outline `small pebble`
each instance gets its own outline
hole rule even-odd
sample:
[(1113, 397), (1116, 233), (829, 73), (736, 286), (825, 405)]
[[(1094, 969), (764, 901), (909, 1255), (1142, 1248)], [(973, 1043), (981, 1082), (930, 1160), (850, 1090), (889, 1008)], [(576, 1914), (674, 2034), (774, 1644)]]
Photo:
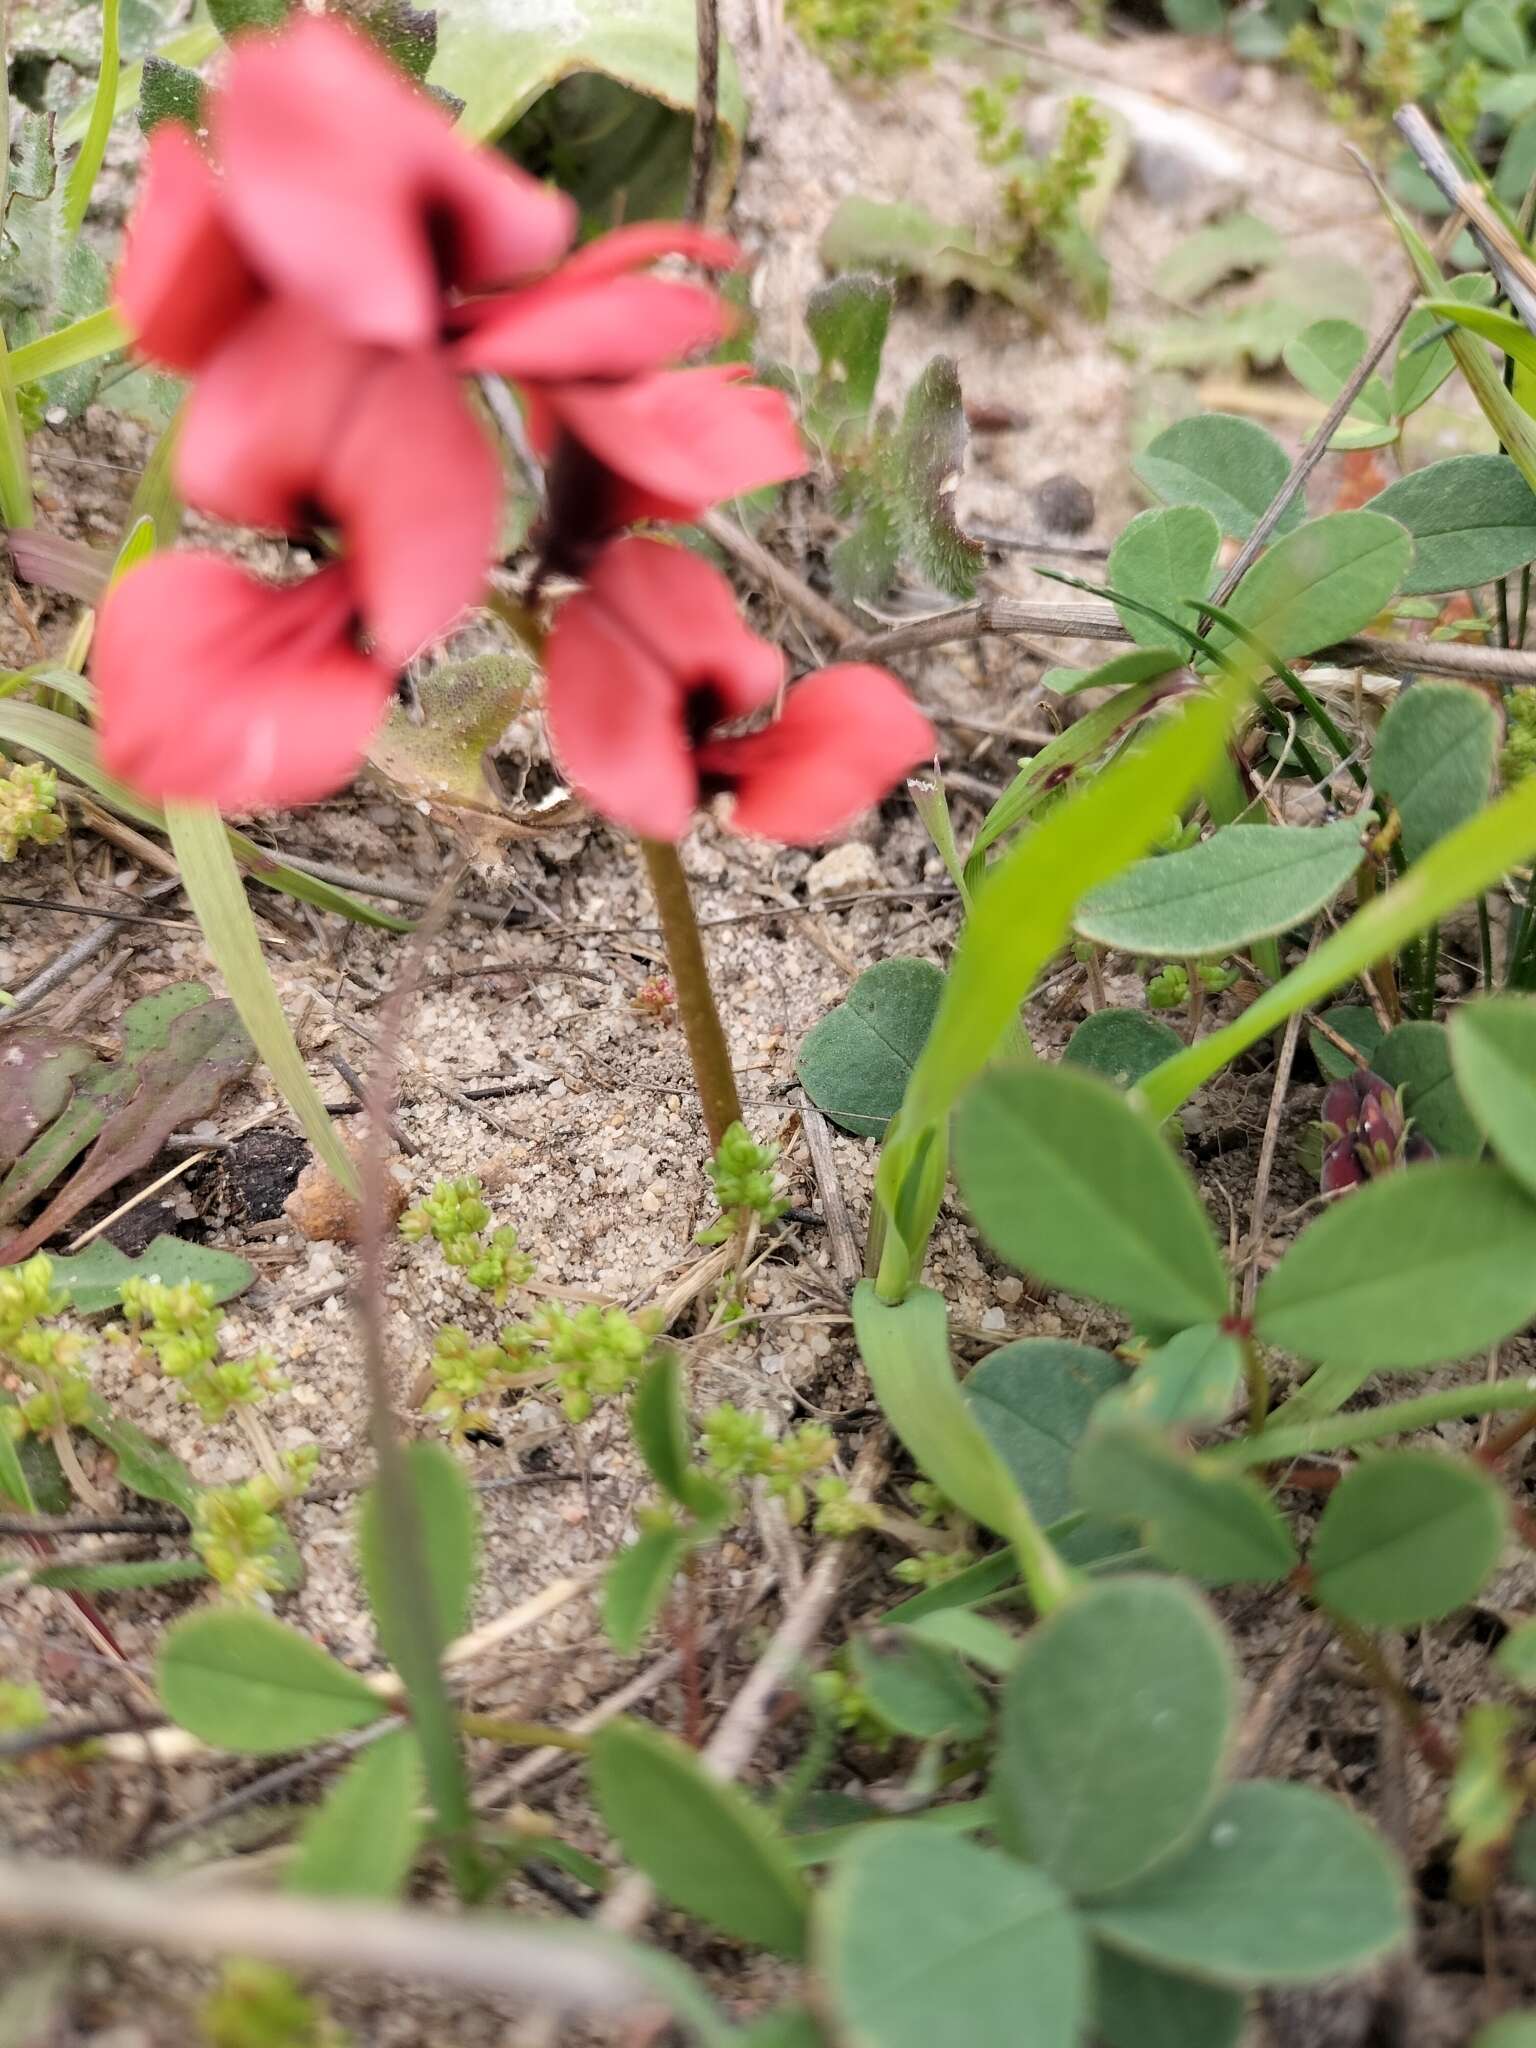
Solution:
[(1090, 530), (1095, 517), (1095, 502), (1092, 492), (1080, 480), (1065, 471), (1047, 478), (1035, 488), (1032, 498), (1035, 513), (1049, 530), (1065, 535), (1077, 535)]

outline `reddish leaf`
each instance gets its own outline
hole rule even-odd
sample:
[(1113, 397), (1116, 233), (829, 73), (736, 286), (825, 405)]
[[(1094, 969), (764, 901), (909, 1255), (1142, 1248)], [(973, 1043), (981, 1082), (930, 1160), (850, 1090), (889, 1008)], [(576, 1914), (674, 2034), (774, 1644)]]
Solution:
[(80, 1168), (34, 1221), (0, 1250), (0, 1264), (12, 1263), (29, 1255), (118, 1181), (152, 1161), (171, 1132), (204, 1117), (231, 1083), (245, 1075), (254, 1061), (254, 1048), (231, 1002), (220, 998), (184, 1011), (172, 1021), (164, 1047), (147, 1053), (139, 1064), (139, 1083), (130, 1096), (111, 1111)]
[(95, 1054), (85, 1042), (44, 1029), (18, 1029), (0, 1035), (0, 1168), (8, 1168), (62, 1111), (72, 1092), (75, 1076), (94, 1062)]

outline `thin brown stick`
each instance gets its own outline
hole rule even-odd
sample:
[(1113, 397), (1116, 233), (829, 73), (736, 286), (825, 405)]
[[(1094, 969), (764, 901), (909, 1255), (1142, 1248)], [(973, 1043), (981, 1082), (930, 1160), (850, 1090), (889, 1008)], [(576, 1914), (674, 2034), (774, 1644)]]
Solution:
[(1242, 1284), (1241, 1313), (1245, 1319), (1251, 1316), (1259, 1275), (1259, 1260), (1262, 1244), (1269, 1185), (1276, 1153), (1281, 1119), (1303, 1021), (1303, 1013), (1295, 1012), (1287, 1023), (1276, 1062), (1274, 1082), (1257, 1167), (1249, 1230), (1249, 1253)]
[(718, 127), (719, 39), (717, 0), (696, 0), (697, 80), (686, 218), (695, 224), (705, 219), (708, 209), (710, 179), (715, 156)]
[(1293, 1641), (1272, 1668), (1244, 1716), (1239, 1735), (1233, 1769), (1238, 1777), (1259, 1773), (1278, 1724), (1320, 1657), (1330, 1634), (1325, 1618), (1314, 1615), (1302, 1620)]
[(862, 1275), (862, 1260), (840, 1184), (827, 1119), (807, 1100), (802, 1099), (799, 1112), (818, 1190), (834, 1267), (844, 1294), (850, 1294)]
[(709, 512), (698, 522), (703, 531), (757, 581), (776, 595), (808, 625), (841, 652), (861, 637), (855, 624), (735, 522), (720, 512)]

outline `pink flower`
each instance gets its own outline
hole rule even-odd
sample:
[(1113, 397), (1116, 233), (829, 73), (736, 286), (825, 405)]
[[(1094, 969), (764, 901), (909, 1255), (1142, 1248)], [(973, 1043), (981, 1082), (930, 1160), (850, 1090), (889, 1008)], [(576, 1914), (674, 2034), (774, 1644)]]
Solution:
[(152, 140), (148, 174), (116, 290), (144, 353), (181, 370), (197, 369), (261, 291), (295, 297), (353, 341), (421, 349), (442, 335), (449, 294), (488, 291), (541, 273), (558, 261), (575, 232), (575, 207), (568, 197), (533, 180), (493, 151), (475, 148), (454, 134), (448, 115), (410, 85), (364, 37), (333, 18), (301, 17), (275, 34), (246, 33), (235, 44), (223, 83), (210, 99), (209, 124), (223, 179), (213, 176), (187, 132), (165, 123)]
[(156, 556), (132, 570), (110, 593), (100, 615), (91, 659), (103, 763), (109, 772), (155, 800), (196, 800), (230, 810), (313, 801), (344, 785), (357, 770), (373, 731), (393, 695), (393, 674), (356, 646), (357, 601), (344, 567), (332, 566), (291, 587), (266, 585), (218, 555), (183, 553)]
[(177, 482), (188, 501), (230, 523), (300, 534), (331, 525), (340, 530), (358, 606), (383, 660), (400, 666), (479, 594), (498, 539), (502, 486), (499, 463), (443, 354), (432, 350), (388, 352), (345, 339), (292, 300), (276, 299), (254, 314), (209, 363), (192, 394), (176, 454)]
[(760, 710), (777, 696), (783, 677), (782, 656), (743, 625), (730, 587), (700, 558), (663, 543), (632, 537), (604, 548), (585, 587), (558, 612), (546, 651), (547, 713), (553, 751), (574, 786), (599, 812), (643, 837), (676, 841), (705, 796), (727, 790), (734, 794), (733, 827), (792, 843), (812, 843), (835, 833), (934, 749), (933, 730), (894, 677), (872, 667), (841, 666), (818, 673), (794, 688), (778, 721), (746, 737), (718, 737), (715, 728)]
[(263, 297), (263, 288), (225, 221), (219, 183), (194, 139), (182, 125), (167, 121), (156, 127), (149, 143), (141, 188), (115, 284), (116, 296), (143, 354), (179, 372), (193, 372), (246, 318)]
[(579, 574), (601, 543), (640, 520), (691, 522), (714, 503), (804, 473), (807, 457), (784, 395), (746, 382), (751, 372), (739, 364), (677, 371), (665, 367), (730, 332), (731, 314), (715, 293), (699, 286), (633, 272), (664, 254), (679, 253), (711, 267), (732, 267), (742, 260), (734, 243), (698, 230), (661, 222), (619, 229), (574, 254), (551, 277), (499, 300), (463, 308), (456, 357), (469, 368), (493, 370), (514, 380), (525, 394), (531, 442), (548, 466), (548, 514), (543, 538), (547, 563)]

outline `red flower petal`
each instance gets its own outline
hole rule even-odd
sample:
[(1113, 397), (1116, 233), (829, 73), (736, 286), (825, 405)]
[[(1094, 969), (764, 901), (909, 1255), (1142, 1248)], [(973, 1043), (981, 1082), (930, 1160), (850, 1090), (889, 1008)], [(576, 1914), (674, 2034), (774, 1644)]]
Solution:
[(886, 794), (909, 768), (932, 756), (936, 742), (931, 726), (896, 679), (881, 669), (862, 665), (839, 665), (814, 674), (791, 691), (780, 719), (759, 733), (707, 742), (696, 756), (701, 775), (722, 781), (736, 793), (730, 824), (740, 832), (792, 844), (810, 844), (829, 837)]
[(125, 253), (115, 279), (115, 295), (144, 355), (179, 371), (195, 371), (258, 302), (262, 290), (224, 220), (219, 183), (188, 130), (178, 123), (160, 123), (150, 140), (139, 200), (129, 227)]
[(689, 729), (700, 715), (710, 723), (743, 715), (772, 700), (782, 679), (782, 657), (742, 623), (729, 585), (706, 563), (682, 549), (643, 539), (626, 539), (603, 550), (586, 589), (567, 601), (557, 615), (546, 654), (547, 714), (553, 750), (568, 778), (597, 811), (642, 836), (669, 840), (681, 837), (700, 798)]
[(562, 265), (560, 275), (568, 281), (580, 279), (583, 283), (646, 267), (666, 255), (681, 255), (707, 268), (728, 270), (741, 267), (747, 261), (741, 248), (729, 238), (682, 222), (644, 221), (614, 229), (573, 252)]
[(599, 608), (672, 677), (674, 689), (681, 695), (707, 691), (710, 725), (746, 716), (772, 702), (782, 684), (784, 664), (779, 650), (752, 632), (742, 620), (730, 584), (706, 562), (683, 547), (633, 536), (607, 546), (599, 557), (580, 600)]
[(702, 347), (712, 346), (732, 330), (735, 317), (715, 293), (701, 286), (645, 276), (571, 283), (563, 270), (540, 284), (464, 309), (470, 327), (453, 352), (460, 365), (526, 380), (614, 379), (654, 371)]
[(546, 718), (552, 751), (563, 775), (595, 810), (642, 837), (674, 841), (682, 836), (698, 803), (699, 789), (684, 722), (684, 699), (673, 677), (627, 634), (620, 623), (583, 592), (560, 607), (545, 648)]
[(475, 150), (456, 136), (446, 115), (413, 88), (359, 35), (335, 20), (310, 16), (275, 34), (239, 38), (212, 112), (212, 127), (228, 180), (227, 204), (239, 233), (261, 269), (277, 286), (306, 298), (357, 339), (399, 346), (424, 345), (440, 332), (444, 286), (486, 291), (551, 267), (575, 231), (575, 205), (490, 151)]
[(640, 494), (631, 516), (692, 517), (712, 504), (804, 473), (808, 463), (788, 402), (780, 392), (742, 382), (743, 370), (735, 365), (659, 373), (614, 384), (557, 384), (542, 389), (546, 406), (562, 427)]
[(278, 588), (259, 581), (221, 557), (192, 553), (157, 555), (132, 571), (110, 594), (101, 612), (92, 655), (103, 763), (110, 772), (153, 800), (197, 800), (230, 809), (309, 802), (348, 783), (393, 692), (390, 672), (357, 651), (349, 633), (356, 606), (343, 568), (327, 569), (297, 585)]
[(178, 483), (189, 502), (232, 523), (297, 532), (333, 522), (342, 528), (354, 588), (383, 660), (398, 667), (479, 594), (497, 540), (501, 498), (500, 465), (444, 359), (435, 352), (388, 353), (346, 340), (294, 300), (274, 300), (218, 354), (192, 395), (177, 456)]

